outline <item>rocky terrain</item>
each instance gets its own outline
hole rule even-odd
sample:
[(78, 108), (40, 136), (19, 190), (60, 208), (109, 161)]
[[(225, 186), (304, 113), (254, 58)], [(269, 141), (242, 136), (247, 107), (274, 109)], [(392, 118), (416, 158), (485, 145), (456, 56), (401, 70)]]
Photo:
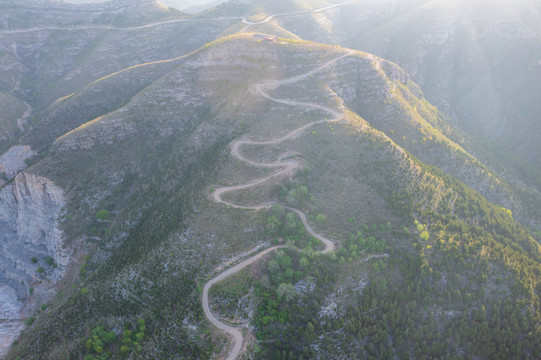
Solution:
[(63, 275), (70, 258), (71, 250), (65, 248), (63, 232), (59, 227), (60, 210), (65, 206), (64, 192), (47, 179), (28, 173), (20, 173), (11, 184), (3, 186), (0, 196), (0, 231), (2, 235), (0, 258), (0, 297), (2, 305), (0, 309), (0, 336), (3, 342), (2, 353), (5, 353), (6, 346), (16, 338), (16, 329), (20, 329), (24, 319), (32, 315), (44, 300), (50, 298), (53, 286)]
[[(86, 5), (28, 1), (0, 3), (0, 87), (0, 101), (14, 105), (0, 109), (4, 145), (0, 166), (4, 177), (0, 197), (0, 230), (4, 234), (0, 256), (0, 346), (7, 359), (114, 358), (223, 358), (240, 353), (243, 358), (462, 358), (465, 353), (477, 358), (535, 358), (541, 354), (539, 284), (541, 253), (536, 206), (539, 188), (505, 161), (489, 158), (486, 144), (472, 142), (481, 132), (464, 119), (481, 122), (465, 104), (476, 96), (456, 98), (453, 85), (438, 76), (448, 70), (461, 75), (463, 67), (451, 68), (441, 53), (441, 69), (432, 62), (436, 49), (461, 49), (452, 30), (459, 15), (474, 12), (464, 2), (449, 11), (427, 1), (334, 3), (323, 1), (231, 1), (192, 18), (147, 0), (118, 0)], [(425, 41), (400, 52), (400, 36), (420, 35), (411, 23), (425, 17), (438, 26)], [(235, 319), (240, 327), (221, 326), (236, 342), (212, 326), (224, 318)], [(483, 98), (474, 111), (488, 112), (492, 100)], [(497, 121), (487, 115), (481, 129), (495, 129)], [(412, 66), (407, 52), (426, 55)], [(513, 136), (503, 126), (500, 137)]]

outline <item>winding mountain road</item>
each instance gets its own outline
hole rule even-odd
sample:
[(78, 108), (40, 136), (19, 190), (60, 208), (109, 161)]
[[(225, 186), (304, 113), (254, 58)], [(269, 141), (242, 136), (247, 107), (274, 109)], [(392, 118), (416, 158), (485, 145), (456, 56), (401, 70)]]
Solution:
[(287, 175), (291, 175), (302, 166), (301, 160), (297, 157), (291, 157), (298, 154), (287, 153), (283, 153), (273, 162), (258, 162), (247, 158), (242, 154), (241, 147), (245, 145), (260, 146), (277, 144), (293, 138), (309, 128), (322, 123), (327, 123), (339, 121), (343, 118), (343, 113), (329, 107), (316, 104), (283, 99), (277, 99), (268, 94), (265, 90), (267, 88), (274, 88), (283, 85), (288, 85), (310, 76), (334, 64), (343, 58), (352, 55), (353, 51), (349, 50), (344, 54), (331, 60), (317, 68), (306, 73), (280, 81), (260, 83), (252, 86), (256, 93), (263, 97), (275, 102), (291, 106), (298, 106), (321, 110), (330, 114), (333, 118), (311, 122), (292, 131), (281, 137), (264, 141), (256, 141), (239, 139), (234, 141), (231, 145), (231, 152), (232, 156), (243, 162), (256, 167), (273, 168), (280, 168), (280, 170), (269, 175), (244, 184), (233, 186), (217, 188), (213, 194), (214, 200), (234, 208), (249, 210), (259, 210), (272, 207), (275, 203), (268, 203), (252, 206), (247, 206), (237, 205), (221, 198), (223, 194), (245, 189), (262, 184), (274, 178), (282, 177)]
[[(266, 89), (294, 83), (327, 68), (342, 59), (353, 54), (353, 50), (347, 52), (306, 73), (279, 81), (255, 84), (252, 88), (253, 92), (271, 101), (285, 105), (321, 110), (331, 115), (330, 119), (324, 119), (306, 124), (280, 137), (264, 141), (257, 141), (242, 139), (235, 140), (231, 144), (231, 155), (239, 160), (252, 166), (264, 168), (274, 168), (279, 169), (271, 174), (240, 185), (222, 187), (215, 190), (213, 194), (214, 201), (234, 208), (248, 210), (258, 210), (270, 208), (276, 203), (272, 202), (251, 206), (238, 205), (221, 198), (224, 194), (241, 190), (260, 185), (272, 179), (292, 175), (303, 165), (298, 153), (288, 152), (280, 154), (274, 162), (260, 162), (247, 158), (242, 151), (242, 147), (246, 145), (257, 146), (274, 145), (293, 138), (311, 127), (321, 123), (328, 123), (340, 121), (344, 116), (343, 112), (322, 105), (291, 100), (274, 98), (265, 91)], [(244, 339), (240, 329), (221, 322), (212, 312), (209, 305), (208, 294), (211, 287), (215, 284), (255, 262), (276, 249), (286, 247), (282, 245), (268, 248), (245, 260), (208, 281), (203, 287), (202, 304), (205, 315), (210, 322), (219, 329), (230, 334), (233, 338), (234, 344), (226, 360), (237, 359), (242, 349)], [(323, 254), (333, 251), (335, 247), (333, 242), (313, 230), (308, 223), (306, 216), (301, 210), (290, 207), (285, 207), (289, 210), (294, 212), (301, 220), (308, 233), (322, 242), (324, 246)]]
[(209, 306), (208, 295), (210, 288), (215, 284), (221, 281), (231, 275), (239, 271), (260, 259), (269, 253), (279, 248), (283, 248), (286, 246), (282, 245), (268, 248), (230, 268), (206, 283), (203, 289), (202, 302), (203, 308), (205, 315), (210, 322), (219, 329), (228, 333), (233, 336), (234, 344), (227, 359), (228, 360), (233, 360), (237, 358), (242, 348), (243, 340), (243, 336), (240, 329), (226, 324), (218, 320), (212, 312)]

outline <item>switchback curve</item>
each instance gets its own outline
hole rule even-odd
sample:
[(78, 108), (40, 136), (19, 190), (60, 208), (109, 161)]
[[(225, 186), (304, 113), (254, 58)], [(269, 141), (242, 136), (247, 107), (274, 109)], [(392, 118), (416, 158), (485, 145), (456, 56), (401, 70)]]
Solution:
[[(293, 138), (307, 129), (317, 124), (335, 122), (340, 121), (344, 116), (343, 112), (318, 104), (275, 98), (268, 94), (265, 89), (294, 83), (310, 76), (330, 66), (345, 57), (352, 55), (353, 51), (349, 51), (327, 62), (319, 67), (304, 74), (279, 81), (254, 84), (253, 89), (255, 93), (267, 99), (281, 104), (321, 110), (331, 115), (330, 119), (324, 119), (306, 124), (280, 137), (264, 141), (258, 141), (239, 139), (231, 143), (231, 153), (233, 157), (252, 166), (267, 168), (277, 168), (278, 170), (271, 174), (241, 185), (222, 187), (215, 190), (212, 196), (214, 201), (234, 208), (248, 210), (258, 210), (270, 208), (275, 204), (271, 202), (252, 206), (237, 205), (221, 198), (224, 194), (260, 185), (272, 179), (294, 174), (302, 165), (302, 161), (297, 157), (298, 153), (282, 153), (274, 162), (260, 162), (249, 159), (242, 152), (241, 148), (245, 145), (260, 146), (277, 144)], [(241, 270), (276, 249), (286, 247), (282, 245), (268, 248), (247, 259), (213, 278), (204, 285), (202, 299), (202, 304), (205, 315), (210, 322), (219, 329), (226, 332), (232, 336), (234, 343), (226, 360), (237, 359), (242, 349), (244, 339), (240, 329), (221, 322), (212, 312), (209, 305), (208, 294), (211, 287), (231, 275)], [(327, 253), (333, 251), (335, 246), (332, 241), (317, 233), (311, 228), (307, 221), (306, 216), (301, 210), (290, 207), (285, 207), (289, 210), (294, 212), (301, 220), (308, 233), (322, 242), (325, 248), (320, 253)]]

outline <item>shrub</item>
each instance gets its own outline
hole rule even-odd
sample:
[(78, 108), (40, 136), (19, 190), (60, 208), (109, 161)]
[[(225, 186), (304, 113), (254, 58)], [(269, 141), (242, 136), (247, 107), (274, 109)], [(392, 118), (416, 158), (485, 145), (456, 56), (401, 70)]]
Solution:
[(35, 319), (35, 317), (33, 316), (31, 316), (25, 320), (25, 324), (28, 326), (30, 326), (34, 323)]
[(90, 352), (90, 354), (87, 354), (84, 359), (93, 359), (105, 359), (109, 358), (111, 354), (108, 349), (108, 345), (116, 341), (116, 334), (111, 331), (107, 332), (103, 326), (98, 326), (91, 331), (92, 335), (86, 342), (86, 347)]
[(316, 222), (322, 224), (320, 223), (324, 223), (326, 220), (326, 216), (323, 214), (318, 214), (316, 217)]
[(54, 264), (54, 259), (50, 256), (46, 256), (44, 259), (45, 263), (49, 266), (53, 266)]
[(104, 209), (97, 211), (96, 217), (100, 220), (109, 220), (111, 215), (109, 211), (105, 209)]

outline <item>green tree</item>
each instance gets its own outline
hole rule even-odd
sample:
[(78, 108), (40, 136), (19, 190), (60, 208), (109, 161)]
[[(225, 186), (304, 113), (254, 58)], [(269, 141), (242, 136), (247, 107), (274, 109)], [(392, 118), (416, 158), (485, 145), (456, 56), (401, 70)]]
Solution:
[(45, 263), (49, 266), (53, 266), (54, 264), (54, 259), (50, 256), (46, 256), (44, 259)]
[(279, 232), (283, 225), (276, 215), (273, 215), (267, 219), (266, 228), (269, 232), (274, 233)]
[(288, 283), (282, 283), (280, 284), (279, 284), (277, 289), (276, 292), (278, 297), (282, 299), (286, 299), (288, 301), (292, 300), (297, 294), (296, 290), (294, 286)]
[(326, 220), (326, 216), (323, 214), (318, 214), (316, 217), (316, 222), (320, 224), (324, 223)]
[(288, 212), (286, 215), (285, 229), (289, 232), (293, 233), (296, 231), (297, 227), (297, 223), (295, 214), (292, 212)]
[(279, 270), (280, 272), (280, 266), (278, 262), (274, 259), (272, 259), (267, 263), (267, 267), (269, 271), (272, 274), (276, 274)]
[(108, 210), (104, 209), (97, 211), (96, 217), (100, 220), (109, 220), (111, 216), (110, 212)]

